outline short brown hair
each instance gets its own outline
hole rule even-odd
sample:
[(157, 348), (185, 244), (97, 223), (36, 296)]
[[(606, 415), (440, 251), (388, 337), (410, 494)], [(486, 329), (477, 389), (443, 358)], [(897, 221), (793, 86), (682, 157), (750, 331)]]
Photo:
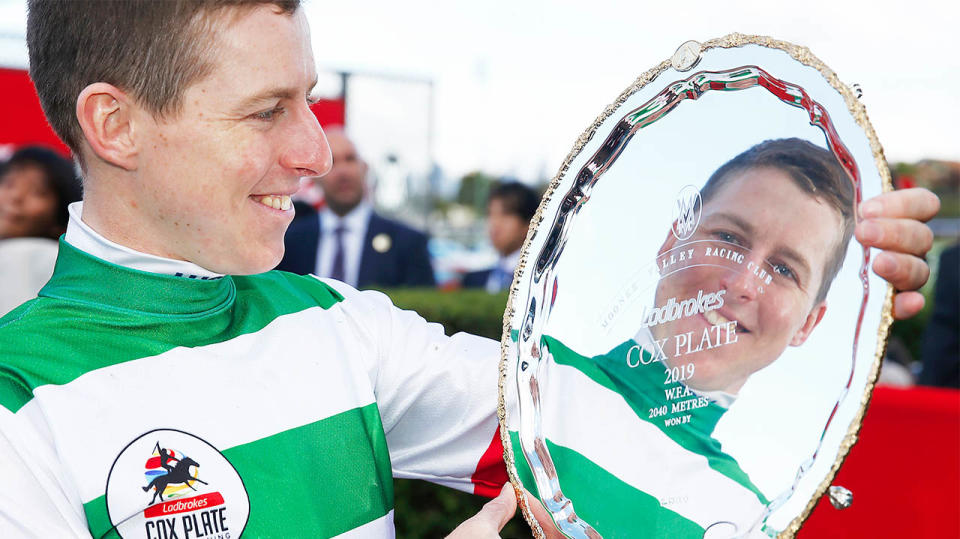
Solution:
[(540, 201), (540, 195), (532, 188), (526, 185), (516, 181), (507, 181), (509, 182), (495, 184), (490, 193), (488, 199), (488, 203), (494, 200), (500, 200), (502, 204), (503, 209), (506, 214), (516, 216), (525, 222), (529, 223), (535, 214)]
[(209, 36), (211, 15), (220, 9), (232, 7), (251, 7), (261, 4), (273, 4), (289, 15), (298, 9), (301, 0), (28, 0), (27, 41), (29, 51), (30, 73), (49, 123), (78, 157), (82, 135), (75, 113), (77, 95), (88, 85), (97, 82), (107, 82), (129, 93), (156, 116), (178, 112), (184, 89), (209, 73), (211, 66), (206, 53), (214, 45)]
[(852, 181), (833, 153), (808, 141), (797, 138), (768, 140), (754, 146), (730, 160), (715, 171), (700, 191), (703, 205), (719, 191), (735, 173), (762, 167), (774, 168), (785, 172), (799, 188), (819, 201), (824, 202), (841, 216), (842, 228), (836, 245), (830, 246), (833, 250), (825, 265), (823, 277), (816, 298), (817, 303), (824, 299), (843, 262), (855, 226), (854, 213), (854, 189)]

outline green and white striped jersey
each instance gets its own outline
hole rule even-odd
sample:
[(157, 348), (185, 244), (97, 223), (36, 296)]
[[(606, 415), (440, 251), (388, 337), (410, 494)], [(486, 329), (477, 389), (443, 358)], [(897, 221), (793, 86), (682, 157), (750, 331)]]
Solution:
[[(240, 536), (392, 537), (393, 477), (425, 479), (467, 491), (495, 492), (503, 482), (502, 462), (497, 454), (496, 398), (498, 342), (462, 334), (445, 337), (441, 327), (393, 306), (383, 294), (357, 291), (341, 283), (277, 272), (244, 277), (190, 274), (193, 278), (137, 270), (137, 259), (149, 266), (158, 260), (117, 247), (113, 256), (127, 265), (114, 264), (62, 241), (54, 276), (37, 297), (0, 320), (0, 536), (188, 537), (223, 538)], [(77, 223), (72, 219), (66, 238), (77, 237)]]
[[(584, 357), (550, 335), (542, 339), (549, 353), (547, 363), (539, 368), (539, 382), (542, 429), (564, 495), (572, 501), (576, 514), (606, 538), (642, 536), (703, 539), (712, 525), (724, 537), (734, 523), (741, 537), (760, 519), (767, 500), (733, 458), (723, 452), (719, 442), (710, 436), (726, 409), (686, 388), (679, 382), (666, 380), (664, 365), (657, 361), (627, 363), (628, 354), (637, 352), (636, 341), (625, 342), (604, 355)], [(535, 482), (519, 444), (517, 413), (510, 409), (508, 424), (518, 472), (524, 485), (532, 491)], [(759, 526), (748, 537), (767, 537), (767, 532)]]

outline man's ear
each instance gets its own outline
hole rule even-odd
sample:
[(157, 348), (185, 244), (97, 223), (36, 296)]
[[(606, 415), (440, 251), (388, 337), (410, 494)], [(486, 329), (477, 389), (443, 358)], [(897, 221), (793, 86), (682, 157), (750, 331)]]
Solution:
[(132, 108), (137, 106), (134, 100), (127, 94), (118, 88), (108, 83), (99, 82), (89, 85), (81, 91), (77, 99), (76, 112), (79, 123), (88, 144), (95, 155), (107, 162), (126, 170), (135, 170), (137, 165), (136, 127)]
[(812, 332), (815, 327), (819, 324), (825, 314), (827, 307), (826, 300), (823, 300), (813, 307), (801, 327), (794, 335), (789, 344), (792, 346), (799, 346), (803, 344)]

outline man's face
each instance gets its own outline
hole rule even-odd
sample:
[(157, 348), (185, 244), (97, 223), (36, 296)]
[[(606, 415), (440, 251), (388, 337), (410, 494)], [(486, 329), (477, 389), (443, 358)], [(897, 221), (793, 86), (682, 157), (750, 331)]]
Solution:
[(173, 118), (157, 118), (138, 108), (140, 139), (134, 200), (122, 201), (136, 209), (143, 224), (140, 234), (153, 244), (153, 253), (190, 261), (219, 273), (248, 274), (270, 270), (283, 258), (283, 235), (294, 214), (288, 197), (297, 191), (300, 177), (324, 174), (330, 167), (330, 155), (323, 133), (309, 108), (308, 95), (317, 80), (306, 20), (301, 11), (288, 16), (267, 5), (250, 9), (237, 18), (223, 13), (213, 26), (212, 73), (185, 90), (181, 111)]
[(507, 211), (502, 200), (493, 197), (488, 204), (488, 231), (491, 242), (495, 250), (502, 256), (506, 256), (521, 248), (526, 236), (529, 224), (519, 216)]
[(0, 179), (0, 238), (33, 237), (53, 237), (62, 232), (57, 222), (57, 211), (58, 197), (47, 181), (44, 170), (38, 166), (21, 165), (8, 170)]
[[(723, 306), (651, 328), (656, 339), (670, 338), (665, 349), (668, 366), (682, 366), (694, 372), (686, 384), (695, 389), (737, 393), (750, 375), (775, 361), (788, 345), (797, 346), (803, 343), (822, 317), (826, 307), (824, 302), (815, 303), (827, 259), (839, 240), (842, 222), (839, 213), (801, 190), (783, 171), (766, 167), (737, 172), (704, 204), (699, 227), (690, 239), (679, 243), (670, 232), (658, 258), (661, 263), (693, 250), (693, 256), (671, 268), (658, 284), (656, 305), (660, 306), (675, 297), (677, 302), (723, 290)], [(703, 342), (705, 332), (709, 335), (707, 344)]]
[(333, 159), (333, 165), (329, 173), (318, 180), (324, 192), (325, 201), (332, 211), (341, 216), (347, 214), (359, 204), (364, 198), (366, 187), (365, 181), (367, 170), (365, 162), (361, 160), (354, 145), (342, 130), (337, 129), (328, 131), (328, 140)]

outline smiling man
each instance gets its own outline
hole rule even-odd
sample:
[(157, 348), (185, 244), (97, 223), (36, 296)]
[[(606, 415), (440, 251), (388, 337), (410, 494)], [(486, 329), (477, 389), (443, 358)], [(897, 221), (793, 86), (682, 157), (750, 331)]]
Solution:
[[(498, 342), (461, 334), (451, 337), (413, 313), (397, 310), (382, 294), (356, 291), (343, 283), (268, 271), (283, 255), (283, 233), (292, 217), (289, 198), (301, 176), (321, 175), (331, 167), (324, 135), (307, 107), (315, 75), (307, 25), (297, 1), (34, 1), (29, 4), (28, 35), (32, 75), (49, 121), (83, 164), (85, 202), (73, 206), (53, 277), (36, 298), (0, 319), (0, 470), (5, 494), (0, 494), (0, 536), (186, 537), (191, 536), (393, 536), (393, 477), (418, 478), (488, 495), (497, 494), (505, 478), (496, 428)], [(878, 221), (879, 245), (905, 251), (906, 239), (883, 240), (913, 227), (931, 203), (929, 194), (883, 199), (890, 222)], [(515, 510), (510, 488), (455, 532), (462, 537), (494, 535)], [(891, 273), (904, 289), (923, 284), (925, 264), (906, 255), (890, 254), (902, 273)]]
[(681, 241), (670, 231), (657, 259), (663, 260), (681, 252), (690, 256), (673, 264), (657, 285), (655, 305), (663, 305), (669, 298), (686, 299), (706, 292), (723, 294), (711, 307), (698, 314), (681, 313), (677, 319), (651, 327), (652, 338), (665, 343), (665, 363), (691, 373), (683, 378), (686, 385), (702, 391), (718, 391), (734, 396), (753, 373), (773, 363), (788, 346), (801, 346), (821, 321), (827, 310), (826, 295), (844, 260), (854, 228), (854, 192), (852, 184), (832, 153), (799, 138), (764, 141), (720, 166), (701, 189), (702, 213), (700, 224), (690, 237)]
[(0, 476), (15, 497), (0, 497), (0, 535), (162, 537), (207, 535), (328, 537), (350, 532), (368, 536), (392, 536), (392, 477), (421, 478), (474, 492), (496, 495), (506, 478), (501, 461), (483, 457), (496, 436), (496, 342), (465, 335), (445, 337), (441, 327), (394, 308), (382, 294), (358, 292), (338, 282), (267, 271), (283, 257), (283, 235), (293, 216), (290, 198), (302, 176), (321, 176), (331, 168), (331, 153), (308, 104), (316, 75), (306, 20), (297, 2), (36, 2), (31, 2), (28, 26), (31, 72), (49, 120), (84, 166), (85, 199), (73, 207), (54, 276), (36, 298), (0, 321)]

